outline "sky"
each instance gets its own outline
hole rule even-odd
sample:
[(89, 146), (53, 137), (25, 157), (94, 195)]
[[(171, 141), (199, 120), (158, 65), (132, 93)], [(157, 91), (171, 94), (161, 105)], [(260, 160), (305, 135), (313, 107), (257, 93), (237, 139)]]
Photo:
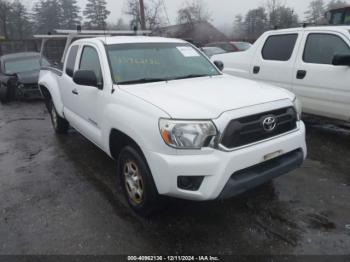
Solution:
[[(244, 14), (250, 9), (255, 8), (265, 3), (265, 0), (201, 0), (205, 2), (209, 10), (212, 15), (212, 21), (214, 25), (218, 26), (222, 26), (226, 24), (232, 24), (232, 23), (236, 14)], [(124, 16), (123, 12), (125, 5), (125, 0), (106, 0), (108, 4), (108, 7), (111, 12), (111, 14), (109, 18), (109, 22), (116, 22), (121, 17), (127, 19), (129, 18)], [(176, 23), (177, 11), (183, 4), (186, 0), (163, 0), (166, 9), (171, 23), (172, 24)], [(281, 2), (295, 9), (296, 13), (302, 18), (304, 17), (304, 13), (310, 1), (311, 0), (282, 0)], [(85, 0), (78, 0), (79, 6), (84, 7), (87, 1)], [(21, 0), (29, 5), (29, 6), (33, 5), (34, 0)], [(151, 0), (144, 0), (146, 3)]]

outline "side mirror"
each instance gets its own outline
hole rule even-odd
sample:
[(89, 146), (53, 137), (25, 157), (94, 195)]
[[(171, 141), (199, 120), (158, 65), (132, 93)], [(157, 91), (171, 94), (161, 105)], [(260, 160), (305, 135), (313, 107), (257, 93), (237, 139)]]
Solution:
[(333, 65), (338, 66), (350, 66), (350, 55), (334, 55), (332, 62)]
[(221, 61), (214, 61), (214, 63), (219, 70), (222, 71), (223, 71), (224, 67), (224, 63)]
[(76, 84), (81, 85), (97, 87), (98, 89), (102, 89), (100, 85), (98, 83), (97, 77), (94, 71), (88, 70), (79, 70), (73, 73), (73, 80)]

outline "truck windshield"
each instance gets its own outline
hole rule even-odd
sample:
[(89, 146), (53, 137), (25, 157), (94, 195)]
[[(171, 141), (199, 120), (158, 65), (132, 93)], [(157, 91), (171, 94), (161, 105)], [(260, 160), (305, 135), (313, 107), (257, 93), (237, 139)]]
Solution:
[(107, 47), (107, 51), (111, 67), (113, 79), (114, 83), (122, 85), (172, 80), (199, 77), (219, 75), (220, 73), (205, 57), (190, 45), (185, 43), (139, 43), (135, 44), (125, 44), (111, 45)]

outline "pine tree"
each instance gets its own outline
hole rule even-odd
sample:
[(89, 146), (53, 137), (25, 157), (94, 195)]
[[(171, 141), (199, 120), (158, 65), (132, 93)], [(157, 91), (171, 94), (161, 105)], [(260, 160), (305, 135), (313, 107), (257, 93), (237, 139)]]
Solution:
[(45, 33), (52, 32), (56, 29), (62, 28), (61, 24), (63, 19), (62, 15), (62, 11), (59, 3), (58, 0), (41, 0), (34, 6), (33, 13), (33, 19), (35, 26), (35, 32), (38, 33)]
[(77, 0), (59, 0), (60, 7), (61, 9), (61, 13), (63, 18), (61, 22), (61, 27), (65, 29), (75, 29), (78, 24), (80, 24), (81, 17), (79, 15), (80, 9), (77, 4)]
[(9, 14), (9, 18), (11, 22), (9, 26), (10, 30), (9, 31), (9, 38), (14, 39), (21, 39), (30, 38), (32, 34), (32, 24), (30, 20), (29, 14), (26, 8), (20, 1), (21, 0), (15, 0), (12, 4), (11, 8), (11, 12)]
[(92, 29), (99, 29), (101, 30), (106, 28), (106, 20), (110, 14), (110, 12), (111, 11), (107, 10), (106, 4), (107, 6), (106, 0), (88, 0), (88, 2), (83, 13), (87, 20), (86, 24), (85, 24), (87, 28)]

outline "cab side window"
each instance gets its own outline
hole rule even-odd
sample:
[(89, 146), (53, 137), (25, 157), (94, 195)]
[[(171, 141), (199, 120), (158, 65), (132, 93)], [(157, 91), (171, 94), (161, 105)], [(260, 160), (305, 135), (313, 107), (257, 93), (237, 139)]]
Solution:
[(98, 84), (102, 85), (103, 83), (102, 71), (101, 69), (99, 57), (97, 52), (96, 49), (90, 46), (85, 46), (83, 49), (81, 57), (79, 69), (82, 70), (89, 70), (95, 72), (97, 79)]
[(283, 61), (288, 61), (291, 57), (293, 53), (294, 49), (298, 36), (298, 34), (286, 34), (282, 35), (273, 35), (267, 38), (267, 39), (262, 50), (262, 56), (264, 60)]
[(70, 52), (69, 52), (66, 64), (66, 73), (68, 76), (73, 77), (74, 69), (77, 56), (79, 46), (73, 46), (72, 48), (71, 46)]
[(334, 55), (350, 55), (350, 49), (348, 45), (339, 36), (331, 34), (322, 34), (317, 33), (313, 34), (309, 34), (306, 42), (303, 57), (303, 61), (307, 63), (324, 64), (332, 64), (332, 62)]

